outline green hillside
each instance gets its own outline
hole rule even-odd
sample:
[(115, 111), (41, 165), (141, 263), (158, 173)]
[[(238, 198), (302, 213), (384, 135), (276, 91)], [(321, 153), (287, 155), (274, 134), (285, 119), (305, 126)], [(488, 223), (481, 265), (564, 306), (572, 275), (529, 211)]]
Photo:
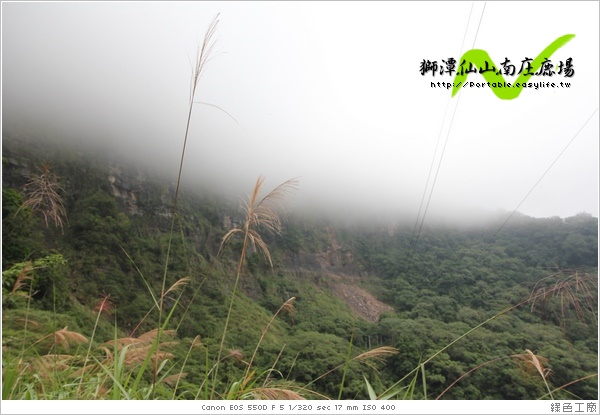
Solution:
[[(501, 229), (505, 216), (492, 218), (482, 225), (426, 225), (416, 242), (412, 222), (383, 223), (374, 219), (351, 223), (324, 216), (294, 211), (284, 218), (268, 198), (259, 204), (272, 189), (262, 189), (254, 206), (270, 207), (247, 217), (237, 197), (190, 187), (182, 189), (174, 211), (175, 181), (107, 153), (83, 151), (70, 145), (13, 138), (5, 133), (3, 143), (2, 250), (2, 343), (3, 399), (288, 399), (297, 398), (368, 399), (372, 395), (402, 399), (598, 399), (598, 344), (598, 219), (584, 213), (570, 218), (533, 218), (517, 214)], [(224, 245), (223, 238), (233, 229), (238, 229)]]

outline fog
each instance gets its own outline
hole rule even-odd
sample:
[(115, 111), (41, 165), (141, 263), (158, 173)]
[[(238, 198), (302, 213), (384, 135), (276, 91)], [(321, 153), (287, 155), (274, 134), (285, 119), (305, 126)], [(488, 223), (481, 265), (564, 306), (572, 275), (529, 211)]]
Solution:
[[(598, 114), (592, 115), (598, 106), (598, 2), (501, 3), (468, 3), (256, 2), (48, 3), (2, 3), (2, 134), (89, 143), (91, 148), (101, 147), (174, 175), (178, 167), (187, 118), (191, 63), (211, 19), (220, 12), (214, 54), (200, 81), (195, 101), (211, 103), (194, 105), (183, 174), (187, 184), (203, 184), (233, 195), (248, 193), (259, 174), (267, 177), (267, 188), (297, 176), (301, 187), (290, 202), (304, 209), (337, 211), (341, 215), (366, 214), (415, 219), (424, 194), (429, 218), (474, 217), (477, 212), (518, 211), (536, 217), (571, 216), (584, 211), (598, 217)], [(575, 76), (536, 77), (535, 81), (570, 81), (571, 88), (525, 89), (516, 100), (500, 100), (488, 89), (464, 89), (452, 99), (449, 91), (431, 87), (431, 81), (453, 81), (449, 75), (422, 76), (418, 66), (424, 60), (459, 59), (463, 52), (474, 47), (486, 50), (497, 64), (507, 57), (518, 67), (525, 57), (533, 58), (554, 40), (567, 33), (577, 36), (551, 56), (554, 64), (572, 57)], [(482, 82), (482, 75), (472, 73), (468, 80)], [(589, 123), (575, 136), (591, 115)]]

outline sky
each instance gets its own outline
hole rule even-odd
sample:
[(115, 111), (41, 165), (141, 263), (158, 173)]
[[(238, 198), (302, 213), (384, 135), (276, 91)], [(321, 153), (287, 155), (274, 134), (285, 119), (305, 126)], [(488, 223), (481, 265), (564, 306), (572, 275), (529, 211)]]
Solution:
[[(335, 2), (74, 2), (2, 3), (2, 133), (99, 143), (133, 159), (176, 172), (188, 114), (191, 62), (210, 22), (219, 13), (213, 57), (200, 79), (195, 101), (211, 104), (194, 104), (183, 175), (187, 183), (209, 184), (230, 194), (248, 194), (258, 175), (265, 175), (267, 188), (297, 176), (300, 186), (293, 198), (294, 205), (316, 209), (326, 207), (342, 213), (363, 212), (414, 219), (425, 193), (429, 217), (469, 216), (479, 211), (517, 211), (534, 217), (571, 216), (584, 211), (598, 217), (598, 100), (599, 2)], [(458, 60), (467, 49), (485, 49), (497, 65), (507, 57), (519, 69), (521, 60), (534, 57), (553, 41), (566, 33), (577, 36), (549, 57), (555, 63), (572, 58), (574, 76), (534, 77), (533, 82), (570, 82), (570, 88), (525, 89), (516, 100), (501, 100), (488, 88), (464, 88), (453, 99), (449, 90), (431, 87), (431, 82), (452, 82), (453, 76), (419, 72), (422, 61)], [(470, 74), (468, 81), (484, 82), (481, 74)]]

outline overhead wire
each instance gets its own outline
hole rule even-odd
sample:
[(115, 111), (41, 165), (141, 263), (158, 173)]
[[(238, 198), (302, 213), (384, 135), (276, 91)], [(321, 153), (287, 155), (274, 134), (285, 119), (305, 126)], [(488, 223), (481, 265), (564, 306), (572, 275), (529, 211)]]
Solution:
[[(442, 150), (427, 201), (416, 237), (415, 231), (419, 222), (419, 217), (423, 206), (424, 196), (426, 194), (433, 165), (436, 157), (439, 144), (439, 139), (442, 133), (450, 100), (450, 97), (447, 102), (437, 142), (424, 191), (412, 236), (411, 237), (411, 252), (407, 268), (407, 272), (410, 270), (416, 249), (423, 227), (437, 180), (445, 152), (449, 137), (451, 132), (455, 117), (460, 101), (461, 94), (459, 94), (450, 122)], [(481, 24), (487, 3), (484, 3), (471, 49), (474, 48)], [(461, 57), (472, 13), (474, 4), (473, 2), (465, 30), (461, 47)]]
[[(429, 184), (432, 170), (436, 157), (440, 139), (446, 117), (450, 99), (448, 99), (444, 113), (441, 126), (425, 186), (421, 200), (417, 217), (411, 238), (411, 252), (407, 272), (410, 268), (423, 227), (437, 180), (454, 120), (460, 101), (461, 94), (459, 94), (450, 122), (440, 157), (429, 194), (423, 211), (423, 205)], [(519, 203), (490, 239), (487, 243), (491, 243), (521, 206), (569, 147), (576, 138), (598, 111), (598, 107), (584, 123), (553, 161)], [(473, 42), (472, 49), (474, 48), (481, 24), (487, 3), (484, 3)], [(470, 12), (461, 47), (461, 56), (473, 10), (474, 3), (473, 2)], [(422, 210), (424, 215), (421, 217)]]
[(558, 155), (552, 162), (548, 168), (544, 172), (515, 208), (490, 239), (487, 243), (491, 243), (508, 222), (533, 191), (559, 159), (565, 152), (579, 134), (585, 127), (598, 111), (598, 107), (595, 110), (575, 134)]
[[(419, 208), (416, 221), (411, 238), (411, 252), (406, 270), (407, 273), (410, 270), (427, 213), (443, 159), (445, 151), (452, 128), (454, 120), (460, 101), (461, 94), (459, 94), (452, 116), (435, 174), (431, 188), (419, 227), (417, 233), (416, 231), (420, 216), (423, 209), (423, 204), (431, 176), (432, 169), (436, 157), (440, 139), (446, 117), (450, 99), (448, 99), (444, 113), (433, 156)], [(539, 184), (553, 167), (596, 114), (599, 111), (597, 107), (579, 129), (564, 147), (514, 209), (489, 240), (488, 243), (492, 242), (521, 206), (533, 192)], [(475, 43), (478, 35), (485, 10), (486, 4), (485, 2), (474, 39), (472, 49), (474, 49)], [(468, 28), (470, 22), (474, 4), (473, 2), (471, 9), (461, 48), (461, 56)]]
[[(414, 226), (410, 244), (412, 248), (420, 218), (425, 198), (429, 184), (439, 145), (442, 134), (447, 112), (449, 107), (450, 102), (453, 97), (448, 97), (445, 108), (436, 143), (428, 174), (423, 192), (421, 199), (416, 221)], [(464, 34), (462, 43), (460, 49), (460, 53), (462, 54), (463, 49), (474, 6), (474, 3), (472, 3)]]

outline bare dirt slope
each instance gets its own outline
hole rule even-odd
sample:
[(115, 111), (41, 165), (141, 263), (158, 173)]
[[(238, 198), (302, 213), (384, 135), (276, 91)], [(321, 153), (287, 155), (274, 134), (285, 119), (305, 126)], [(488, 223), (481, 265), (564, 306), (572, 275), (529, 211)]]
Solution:
[(294, 258), (288, 258), (287, 268), (302, 273), (316, 274), (320, 276), (320, 281), (325, 284), (332, 293), (346, 303), (356, 316), (375, 323), (383, 312), (393, 311), (392, 307), (379, 300), (372, 294), (362, 287), (364, 282), (373, 276), (363, 275), (356, 263), (351, 249), (341, 245), (338, 241), (334, 230), (328, 227), (327, 232), (329, 247), (321, 252), (313, 253), (302, 252), (297, 254)]
[(333, 293), (347, 304), (354, 314), (370, 322), (376, 322), (382, 313), (390, 311), (394, 311), (392, 307), (380, 301), (367, 291), (355, 285), (357, 277), (333, 274), (327, 274), (332, 280), (330, 284)]

